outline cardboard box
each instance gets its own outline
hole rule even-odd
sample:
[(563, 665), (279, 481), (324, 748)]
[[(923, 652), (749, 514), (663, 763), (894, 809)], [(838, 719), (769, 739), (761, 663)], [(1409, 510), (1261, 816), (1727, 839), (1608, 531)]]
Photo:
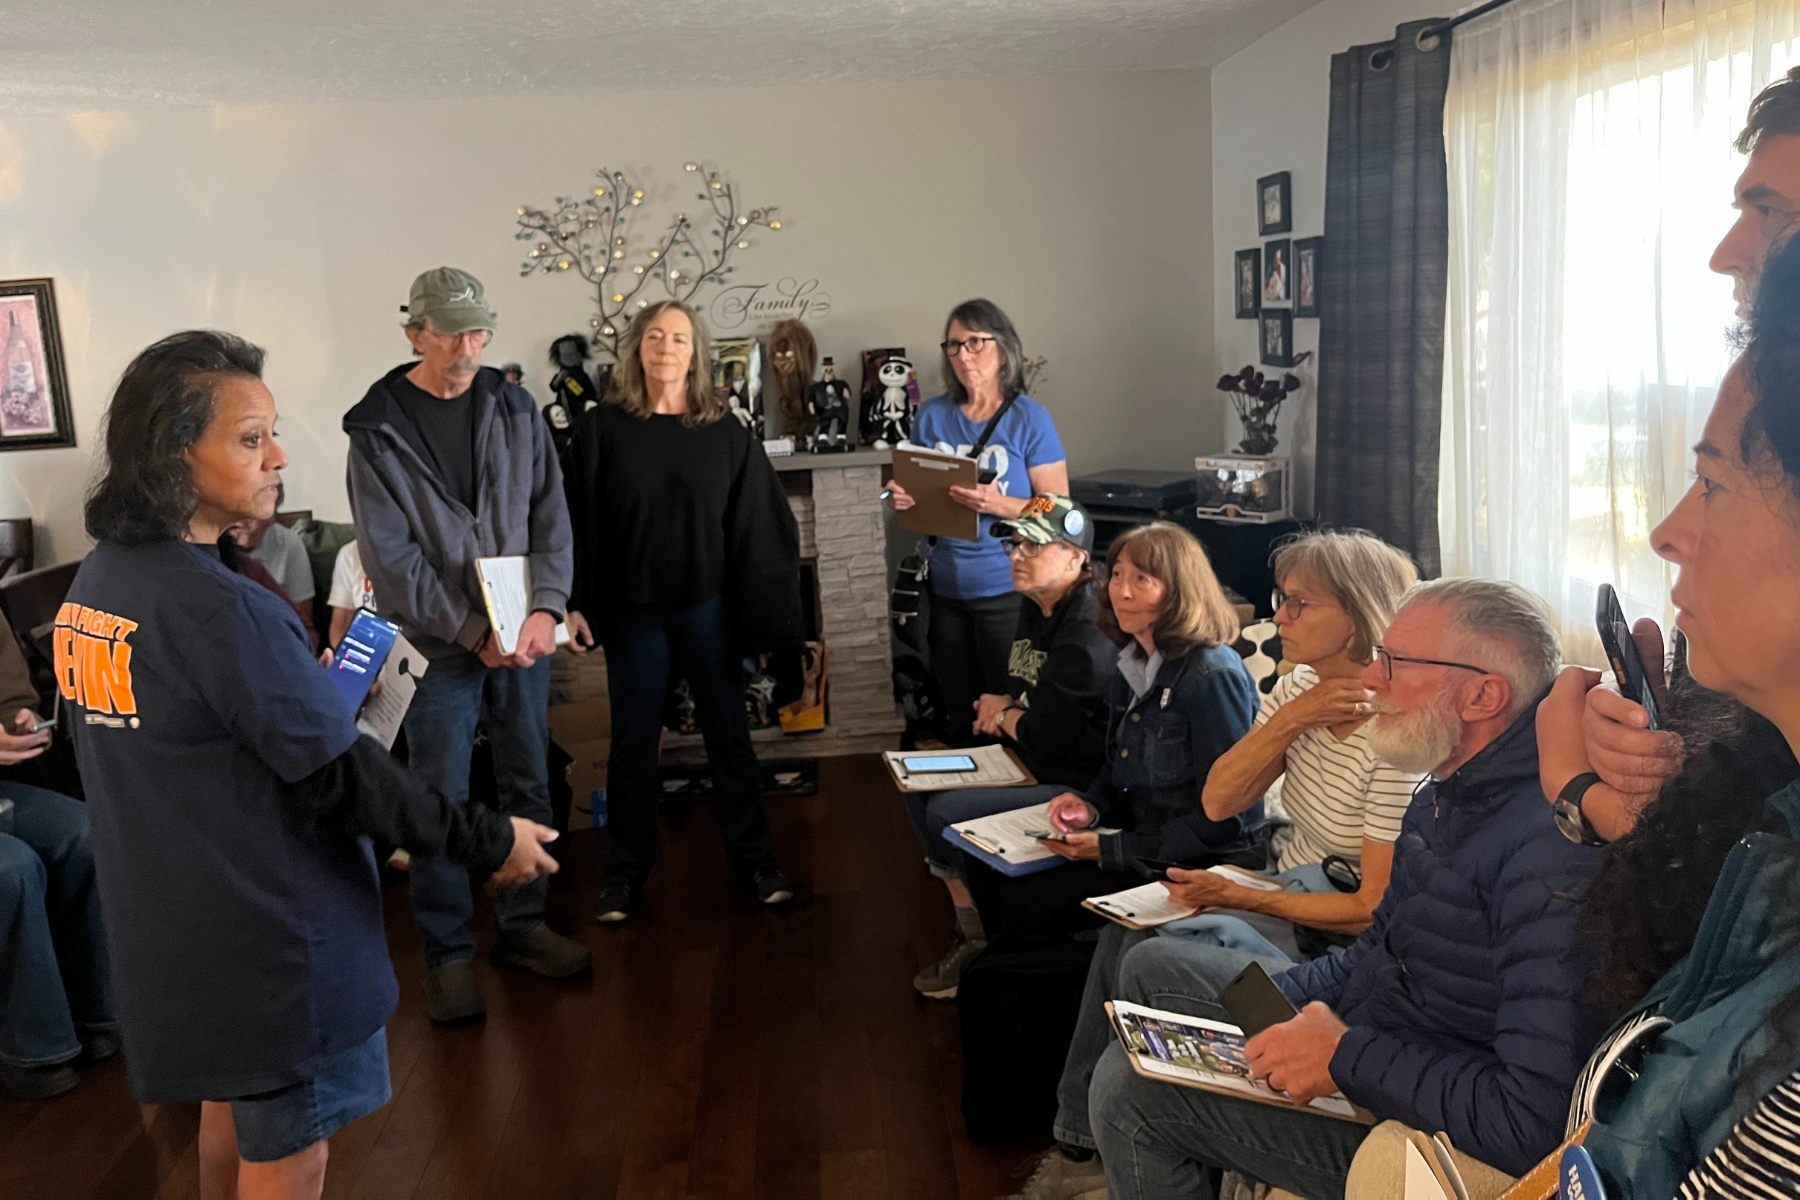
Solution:
[(610, 705), (605, 699), (550, 706), (547, 715), (549, 729), (554, 740), (572, 753), (578, 744), (607, 739), (610, 735)]
[(606, 773), (610, 742), (605, 740), (583, 742), (564, 747), (574, 760), (567, 769), (567, 777), (573, 793), (569, 823), (570, 831), (592, 828), (592, 791), (606, 787)]

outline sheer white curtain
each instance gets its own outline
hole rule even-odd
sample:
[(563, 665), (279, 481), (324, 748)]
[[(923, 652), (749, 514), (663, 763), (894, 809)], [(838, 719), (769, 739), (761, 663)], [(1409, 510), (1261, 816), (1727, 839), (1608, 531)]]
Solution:
[(1612, 581), (1630, 616), (1672, 617), (1666, 600), (1673, 572), (1650, 551), (1647, 534), (1687, 488), (1690, 453), (1730, 357), (1731, 282), (1706, 267), (1712, 251), (1734, 218), (1730, 192), (1744, 160), (1731, 147), (1754, 93), (1794, 61), (1800, 0), (1520, 0), (1456, 30), (1445, 115), (1449, 181), (1450, 245), (1440, 517), (1443, 571), (1516, 580), (1546, 599), (1560, 619), (1570, 661), (1599, 662), (1593, 620), (1595, 587)]

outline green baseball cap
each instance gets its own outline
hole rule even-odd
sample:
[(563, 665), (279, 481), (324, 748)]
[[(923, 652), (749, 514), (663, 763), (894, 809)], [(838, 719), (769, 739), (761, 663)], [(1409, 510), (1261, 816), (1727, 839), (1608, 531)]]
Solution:
[(445, 266), (424, 272), (412, 282), (408, 304), (402, 308), (409, 322), (423, 317), (440, 333), (452, 335), (474, 330), (496, 331), (496, 316), (486, 302), (483, 285), (475, 276), (463, 270)]
[(1025, 541), (1041, 544), (1063, 541), (1091, 554), (1093, 549), (1093, 524), (1086, 511), (1069, 497), (1051, 494), (1032, 497), (1018, 518), (994, 522), (990, 530), (997, 538), (1015, 534)]

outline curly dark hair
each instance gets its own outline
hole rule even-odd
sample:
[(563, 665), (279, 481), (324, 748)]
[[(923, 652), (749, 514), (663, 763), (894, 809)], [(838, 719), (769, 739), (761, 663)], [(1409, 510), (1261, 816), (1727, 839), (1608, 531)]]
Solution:
[(130, 546), (185, 537), (198, 502), (184, 454), (201, 438), (213, 419), (216, 384), (232, 377), (262, 378), (265, 351), (242, 338), (220, 331), (190, 330), (168, 336), (143, 350), (124, 371), (103, 419), (104, 468), (85, 499), (85, 526), (91, 537)]

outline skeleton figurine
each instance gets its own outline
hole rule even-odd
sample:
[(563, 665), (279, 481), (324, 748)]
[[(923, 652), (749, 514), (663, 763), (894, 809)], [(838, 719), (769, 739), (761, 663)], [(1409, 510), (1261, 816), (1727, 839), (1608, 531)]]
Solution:
[(873, 444), (876, 449), (889, 449), (907, 440), (910, 434), (910, 400), (906, 387), (912, 368), (911, 362), (903, 358), (890, 358), (880, 366), (878, 375), (883, 391), (874, 412), (877, 423), (877, 437)]
[(848, 384), (835, 378), (833, 358), (825, 357), (822, 363), (822, 379), (810, 386), (808, 402), (816, 432), (810, 445), (813, 453), (843, 452), (852, 449), (847, 437), (850, 418), (850, 388)]

